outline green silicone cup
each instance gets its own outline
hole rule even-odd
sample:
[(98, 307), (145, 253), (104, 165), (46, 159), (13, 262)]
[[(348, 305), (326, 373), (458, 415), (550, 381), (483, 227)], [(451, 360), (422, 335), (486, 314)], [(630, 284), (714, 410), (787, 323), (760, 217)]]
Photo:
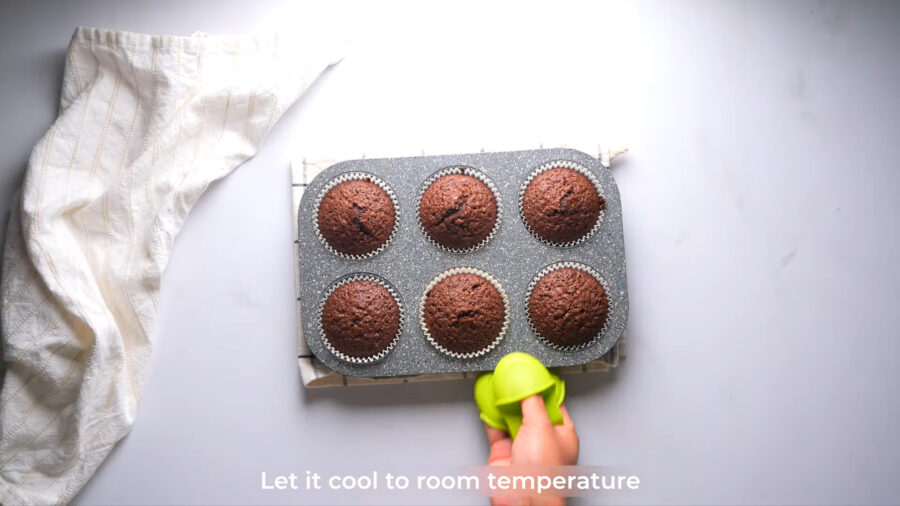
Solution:
[(526, 398), (541, 393), (554, 386), (556, 382), (553, 375), (534, 357), (526, 353), (515, 352), (507, 355), (499, 361), (495, 369), (493, 385), (497, 404), (501, 406), (511, 404), (517, 404)]
[(549, 371), (534, 357), (526, 353), (516, 352), (503, 357), (493, 373), (484, 373), (477, 380), (475, 386), (475, 399), (480, 411), (480, 418), (490, 426), (503, 430), (507, 430), (514, 439), (522, 423), (521, 401), (533, 395), (539, 394), (543, 397), (548, 416), (553, 424), (563, 424), (562, 414), (559, 408), (565, 398), (565, 382)]
[(507, 426), (503, 416), (497, 407), (493, 387), (493, 373), (488, 372), (480, 375), (475, 384), (475, 399), (479, 409), (481, 420), (490, 426), (500, 430), (507, 431)]

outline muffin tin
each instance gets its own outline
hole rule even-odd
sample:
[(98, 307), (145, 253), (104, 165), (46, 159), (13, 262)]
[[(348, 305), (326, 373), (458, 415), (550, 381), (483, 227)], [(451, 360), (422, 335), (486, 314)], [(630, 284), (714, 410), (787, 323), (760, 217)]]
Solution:
[[(521, 351), (532, 354), (549, 368), (584, 364), (599, 358), (613, 347), (623, 333), (627, 317), (628, 301), (623, 232), (619, 192), (609, 171), (590, 155), (571, 149), (545, 149), (526, 151), (344, 161), (325, 169), (308, 186), (299, 205), (299, 267), (302, 331), (313, 354), (329, 368), (349, 376), (383, 377), (452, 372), (492, 370), (501, 358), (510, 352)], [(473, 267), (487, 272), (500, 282), (509, 298), (511, 312), (506, 335), (495, 348), (475, 358), (455, 358), (442, 353), (429, 342), (417, 322), (419, 314), (407, 314), (398, 340), (386, 357), (372, 363), (354, 363), (342, 360), (327, 349), (320, 329), (318, 310), (327, 291), (342, 277), (374, 275), (391, 284), (406, 311), (418, 308), (429, 283), (443, 272), (459, 267)], [(527, 315), (527, 291), (535, 276), (548, 266), (560, 262), (576, 262), (589, 266), (602, 277), (610, 304), (608, 321), (600, 337), (589, 346), (571, 351), (555, 349), (541, 340), (529, 326)], [(505, 213), (490, 240), (472, 252), (457, 253), (438, 247), (427, 238), (418, 223), (418, 199), (424, 183), (433, 174), (451, 167), (472, 167), (491, 180), (501, 197), (503, 207), (512, 211)], [(549, 162), (575, 163), (590, 171), (599, 182), (607, 206), (599, 224), (584, 240), (567, 247), (552, 245), (537, 239), (528, 231), (519, 213), (519, 199), (523, 184), (535, 170)], [(397, 227), (389, 243), (375, 254), (357, 260), (336, 254), (321, 241), (316, 232), (316, 202), (324, 188), (346, 173), (363, 173), (375, 176), (389, 186), (397, 205)]]

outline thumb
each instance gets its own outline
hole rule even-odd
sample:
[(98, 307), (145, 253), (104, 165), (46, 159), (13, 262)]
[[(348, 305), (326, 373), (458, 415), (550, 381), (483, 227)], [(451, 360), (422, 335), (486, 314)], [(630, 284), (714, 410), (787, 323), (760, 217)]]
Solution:
[(534, 395), (521, 401), (521, 408), (523, 415), (523, 426), (550, 426), (551, 424), (545, 408), (544, 400), (541, 395)]

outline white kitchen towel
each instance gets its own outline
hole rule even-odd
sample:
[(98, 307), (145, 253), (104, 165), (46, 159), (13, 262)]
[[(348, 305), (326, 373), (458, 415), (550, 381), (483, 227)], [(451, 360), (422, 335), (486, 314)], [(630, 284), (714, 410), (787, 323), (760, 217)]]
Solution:
[(322, 71), (340, 57), (334, 47), (275, 36), (152, 36), (79, 27), (68, 48), (59, 117), (32, 152), (21, 193), (13, 204), (3, 259), (2, 296), (3, 353), (7, 368), (0, 398), (0, 504), (55, 504), (68, 502), (132, 426), (151, 357), (160, 280), (175, 237), (193, 205), (211, 182), (224, 176), (253, 155), (271, 127)]
[[(314, 356), (305, 339), (300, 321), (302, 313), (299, 297), (300, 290), (298, 269), (300, 252), (298, 237), (299, 221), (294, 222), (295, 282), (298, 298), (296, 303), (298, 319), (298, 361), (302, 384), (309, 388), (382, 384), (432, 381), (453, 380), (477, 377), (477, 373), (447, 373), (425, 374), (411, 376), (379, 378), (346, 376), (330, 369)], [(295, 220), (301, 219), (298, 212), (301, 200), (308, 184), (319, 172), (340, 161), (357, 158), (351, 155), (326, 158), (307, 157), (302, 154), (297, 154), (292, 162), (292, 214)], [(625, 335), (610, 351), (599, 358), (584, 365), (561, 368), (559, 372), (568, 373), (606, 372), (617, 366), (620, 358), (625, 356)], [(624, 143), (620, 142), (602, 143), (596, 147), (597, 157), (604, 166), (608, 167), (614, 158), (628, 151)], [(585, 152), (592, 152), (589, 146), (571, 145), (561, 143), (547, 144), (547, 146), (580, 148)], [(493, 145), (490, 151), (512, 151), (523, 146)], [(377, 154), (379, 158), (391, 157), (384, 154)], [(424, 149), (417, 155), (426, 155)]]

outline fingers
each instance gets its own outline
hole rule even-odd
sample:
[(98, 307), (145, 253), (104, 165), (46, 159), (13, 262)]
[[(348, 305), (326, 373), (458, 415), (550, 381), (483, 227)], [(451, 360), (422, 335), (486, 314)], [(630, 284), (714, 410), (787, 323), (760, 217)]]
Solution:
[(578, 435), (573, 422), (565, 406), (560, 406), (560, 410), (563, 418), (563, 424), (561, 425), (553, 426), (556, 432), (566, 438), (566, 440), (577, 447), (578, 443)]
[(485, 430), (490, 444), (492, 445), (496, 442), (503, 439), (508, 439), (509, 437), (506, 432), (500, 430), (485, 424)]
[(556, 426), (554, 427), (557, 437), (559, 443), (563, 452), (563, 456), (566, 464), (573, 465), (577, 463), (579, 454), (579, 439), (573, 422), (565, 406), (560, 406), (560, 410), (563, 418), (563, 425)]
[(488, 466), (509, 466), (511, 463), (511, 458), (512, 444), (510, 440), (501, 440), (492, 445), (490, 455), (488, 461)]
[(523, 416), (523, 426), (550, 426), (551, 423), (547, 414), (543, 398), (539, 395), (534, 395), (525, 399), (521, 403), (521, 408)]
[(563, 426), (571, 426), (574, 430), (574, 424), (571, 418), (565, 405), (564, 404), (559, 407), (563, 420)]
[(495, 428), (489, 426), (485, 424), (485, 428), (490, 444), (490, 453), (488, 465), (493, 466), (500, 466), (509, 465), (511, 460), (512, 442), (506, 434), (506, 433)]

